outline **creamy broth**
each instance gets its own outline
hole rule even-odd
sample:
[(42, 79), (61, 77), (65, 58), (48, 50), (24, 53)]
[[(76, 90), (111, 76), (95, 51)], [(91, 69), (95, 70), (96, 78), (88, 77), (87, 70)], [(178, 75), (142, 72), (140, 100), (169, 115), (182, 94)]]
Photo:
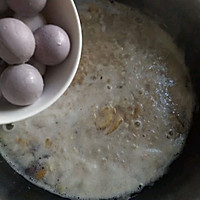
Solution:
[(83, 26), (83, 34), (84, 38), (83, 53), (79, 70), (71, 86), (66, 92), (52, 107), (32, 118), (15, 124), (15, 129), (8, 132), (0, 131), (0, 149), (2, 154), (14, 169), (26, 178), (37, 185), (63, 197), (76, 197), (93, 199), (114, 197), (139, 191), (146, 185), (155, 181), (165, 173), (170, 163), (180, 154), (188, 134), (194, 103), (194, 97), (191, 86), (189, 75), (185, 65), (183, 56), (171, 39), (159, 26), (137, 10), (115, 3), (109, 11), (111, 4), (104, 0), (100, 1), (103, 6), (98, 6), (90, 4), (80, 9), (80, 15)]

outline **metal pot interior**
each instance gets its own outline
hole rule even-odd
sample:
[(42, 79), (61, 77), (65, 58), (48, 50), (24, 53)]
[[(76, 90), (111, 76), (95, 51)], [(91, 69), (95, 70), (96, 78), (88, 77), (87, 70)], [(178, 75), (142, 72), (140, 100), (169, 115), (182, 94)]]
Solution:
[[(181, 0), (177, 1), (171, 0), (136, 0), (132, 1), (128, 0), (118, 0), (122, 3), (125, 3), (131, 6), (137, 7), (151, 17), (159, 21), (160, 26), (168, 32), (169, 32), (179, 47), (182, 48), (185, 53), (185, 59), (186, 63), (189, 68), (194, 88), (197, 98), (197, 102), (199, 102), (200, 90), (200, 66), (200, 17), (199, 13), (200, 7), (200, 2), (196, 0)], [(195, 200), (200, 199), (200, 192), (199, 188), (200, 182), (200, 175), (199, 171), (200, 167), (200, 144), (199, 146), (200, 136), (199, 132), (200, 128), (200, 122), (199, 124), (200, 115), (198, 111), (198, 104), (195, 112), (191, 129), (186, 145), (182, 154), (171, 166), (167, 174), (159, 180), (152, 186), (148, 186), (139, 194), (132, 195), (131, 199), (140, 200)], [(41, 189), (33, 185), (12, 170), (6, 162), (0, 157), (0, 199), (3, 200), (37, 200), (42, 200), (46, 199), (51, 200), (59, 200), (63, 199)], [(78, 5), (80, 0), (75, 0)], [(115, 1), (111, 1), (112, 4)]]

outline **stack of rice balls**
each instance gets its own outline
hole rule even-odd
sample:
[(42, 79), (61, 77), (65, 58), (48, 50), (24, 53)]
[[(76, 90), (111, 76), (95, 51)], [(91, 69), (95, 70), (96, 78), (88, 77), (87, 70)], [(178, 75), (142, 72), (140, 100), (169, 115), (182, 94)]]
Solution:
[(9, 9), (10, 10), (14, 11), (13, 17), (1, 17), (0, 22), (0, 71), (1, 75), (0, 80), (0, 88), (2, 96), (9, 102), (14, 105), (23, 106), (31, 105), (42, 95), (44, 87), (44, 82), (43, 77), (45, 74), (46, 66), (53, 66), (62, 63), (68, 56), (70, 49), (70, 40), (68, 35), (65, 30), (55, 25), (47, 24), (45, 19), (40, 13), (44, 8), (48, 0), (0, 0), (0, 15), (5, 16)]

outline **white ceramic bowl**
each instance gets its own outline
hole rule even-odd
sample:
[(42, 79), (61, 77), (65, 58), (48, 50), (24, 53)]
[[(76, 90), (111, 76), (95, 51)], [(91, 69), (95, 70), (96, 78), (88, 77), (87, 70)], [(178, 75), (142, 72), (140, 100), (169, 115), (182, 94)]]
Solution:
[(71, 49), (70, 53), (68, 57), (62, 64), (55, 67), (50, 67), (45, 75), (44, 82), (45, 80), (45, 86), (43, 94), (39, 100), (32, 105), (24, 107), (15, 106), (8, 103), (5, 99), (1, 98), (0, 103), (0, 124), (6, 124), (14, 122), (25, 119), (39, 113), (47, 108), (55, 102), (65, 91), (71, 83), (77, 71), (81, 55), (82, 45), (82, 32), (79, 18), (76, 7), (73, 0), (49, 0), (45, 9), (43, 13), (49, 25), (50, 24), (55, 24), (65, 29), (68, 33), (70, 37), (71, 41)]

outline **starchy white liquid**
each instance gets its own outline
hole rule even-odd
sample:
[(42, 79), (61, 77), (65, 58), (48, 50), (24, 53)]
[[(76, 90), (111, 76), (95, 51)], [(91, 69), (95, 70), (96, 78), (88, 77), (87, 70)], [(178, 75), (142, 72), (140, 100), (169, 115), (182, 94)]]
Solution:
[(109, 9), (110, 4), (106, 1), (100, 1), (103, 6), (89, 5), (88, 9), (84, 7), (80, 11), (83, 28), (84, 41), (82, 58), (79, 70), (73, 83), (62, 98), (49, 109), (30, 119), (16, 123), (15, 129), (6, 133), (2, 130), (0, 134), (0, 151), (11, 166), (26, 178), (31, 180), (35, 184), (63, 197), (75, 197), (95, 199), (112, 197), (137, 192), (144, 186), (155, 181), (165, 173), (168, 166), (178, 155), (182, 149), (188, 133), (194, 104), (194, 99), (189, 76), (182, 55), (169, 36), (153, 22), (138, 11), (116, 3)]

